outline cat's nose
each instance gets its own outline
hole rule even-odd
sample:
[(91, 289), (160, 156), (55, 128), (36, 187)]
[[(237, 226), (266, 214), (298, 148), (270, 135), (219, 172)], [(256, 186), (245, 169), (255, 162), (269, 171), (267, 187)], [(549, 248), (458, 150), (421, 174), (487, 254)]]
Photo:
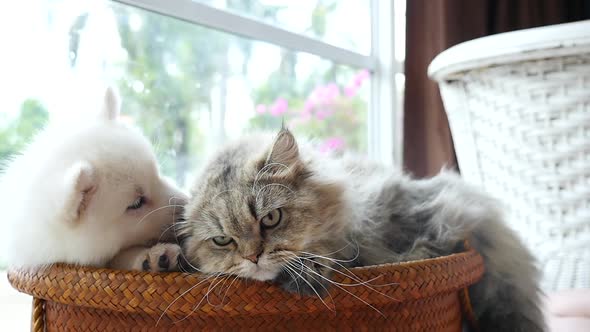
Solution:
[(260, 253), (251, 254), (253, 255), (245, 256), (244, 258), (254, 263), (255, 264), (257, 264), (258, 260), (262, 253), (262, 251), (258, 252)]

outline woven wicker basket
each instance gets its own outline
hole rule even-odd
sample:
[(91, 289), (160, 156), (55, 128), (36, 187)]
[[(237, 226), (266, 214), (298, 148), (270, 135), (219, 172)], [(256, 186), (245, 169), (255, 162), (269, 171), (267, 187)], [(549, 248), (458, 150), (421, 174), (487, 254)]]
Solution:
[(429, 76), (438, 81), (449, 121), (462, 175), (466, 180), (478, 185), (505, 202), (510, 212), (510, 223), (520, 233), (537, 255), (544, 271), (543, 287), (548, 290), (552, 289), (590, 287), (590, 20), (489, 36), (460, 44), (440, 54), (430, 65)]
[[(484, 269), (482, 257), (472, 249), (462, 253), (428, 260), (351, 269), (358, 279), (370, 281), (373, 286), (332, 287), (330, 294), (323, 299), (329, 308), (317, 297), (302, 297), (287, 293), (269, 283), (240, 280), (217, 283), (194, 274), (130, 272), (59, 265), (43, 270), (9, 270), (8, 278), (13, 287), (34, 297), (32, 331), (120, 331), (271, 330), (340, 330), (441, 331), (461, 332), (462, 319), (473, 322), (466, 287), (475, 283), (482, 276)], [(359, 283), (337, 274), (333, 281), (343, 283)], [(392, 283), (397, 285), (378, 286)]]

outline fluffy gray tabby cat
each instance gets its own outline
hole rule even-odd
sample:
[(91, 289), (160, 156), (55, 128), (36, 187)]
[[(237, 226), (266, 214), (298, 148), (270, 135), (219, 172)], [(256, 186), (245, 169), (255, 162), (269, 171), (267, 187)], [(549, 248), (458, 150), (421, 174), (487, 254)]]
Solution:
[(450, 254), (460, 250), (464, 239), (468, 238), (485, 259), (486, 273), (482, 280), (470, 288), (472, 303), (482, 331), (544, 331), (545, 325), (540, 307), (538, 275), (533, 258), (516, 236), (503, 222), (497, 203), (482, 193), (468, 186), (455, 175), (444, 173), (428, 180), (415, 180), (382, 166), (354, 158), (321, 156), (306, 141), (299, 144), (288, 130), (282, 129), (276, 137), (257, 135), (246, 137), (220, 151), (209, 163), (192, 190), (192, 197), (186, 209), (185, 222), (178, 224), (185, 254), (188, 262), (204, 273), (222, 273), (260, 280), (273, 280), (289, 290), (314, 295), (323, 294), (329, 285), (330, 274), (343, 262), (348, 267), (427, 258)]

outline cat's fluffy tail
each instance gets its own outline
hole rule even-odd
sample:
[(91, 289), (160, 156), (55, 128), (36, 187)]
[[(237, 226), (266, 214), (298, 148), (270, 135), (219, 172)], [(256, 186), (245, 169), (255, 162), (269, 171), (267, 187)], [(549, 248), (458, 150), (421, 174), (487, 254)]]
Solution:
[(462, 237), (468, 238), (472, 246), (483, 256), (485, 264), (485, 273), (482, 279), (469, 289), (473, 308), (482, 332), (502, 331), (511, 332), (541, 332), (547, 330), (541, 308), (541, 291), (539, 287), (540, 274), (537, 268), (535, 259), (514, 231), (508, 227), (504, 220), (501, 205), (492, 198), (484, 194), (480, 190), (471, 187), (454, 175), (446, 173), (427, 181), (441, 189), (433, 203), (438, 206), (431, 221), (440, 227), (439, 239), (444, 238), (460, 242)]
[(482, 331), (533, 332), (547, 330), (541, 308), (541, 292), (539, 288), (539, 272), (535, 264), (535, 259), (513, 231), (498, 219), (491, 217), (477, 225), (472, 234), (471, 239), (472, 246), (484, 257), (486, 271), (482, 279), (469, 289), (474, 310)]

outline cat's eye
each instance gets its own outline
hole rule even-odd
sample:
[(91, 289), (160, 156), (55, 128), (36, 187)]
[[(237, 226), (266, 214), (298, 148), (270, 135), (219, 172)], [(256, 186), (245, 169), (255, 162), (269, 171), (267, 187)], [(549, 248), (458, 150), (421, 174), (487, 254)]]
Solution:
[(260, 221), (263, 227), (269, 229), (267, 228), (272, 228), (277, 226), (280, 222), (282, 218), (282, 213), (281, 209), (275, 209), (263, 217)]
[(146, 200), (144, 196), (140, 196), (136, 198), (136, 199), (132, 204), (127, 207), (127, 210), (136, 210), (140, 208), (145, 204)]
[(217, 237), (213, 237), (212, 240), (216, 245), (221, 246), (225, 246), (231, 243), (233, 240), (231, 237), (227, 236), (215, 236)]

